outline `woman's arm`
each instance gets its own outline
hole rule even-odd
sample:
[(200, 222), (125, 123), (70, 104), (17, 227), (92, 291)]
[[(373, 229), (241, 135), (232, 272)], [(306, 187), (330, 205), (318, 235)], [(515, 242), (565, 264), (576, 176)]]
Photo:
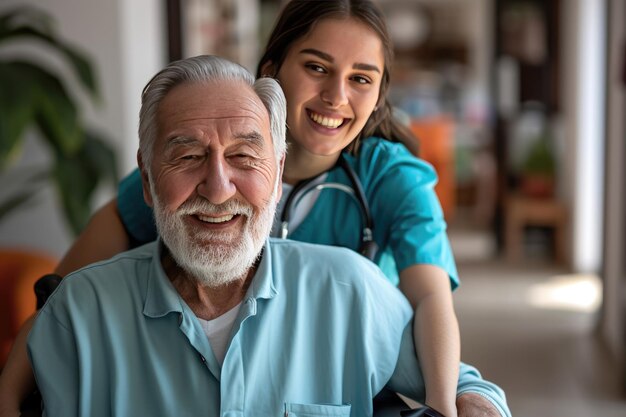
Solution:
[(457, 411), (455, 405), (460, 362), (460, 337), (458, 324), (453, 305), (449, 277), (443, 269), (432, 265), (413, 265), (401, 271), (399, 287), (408, 299), (415, 311), (414, 332), (415, 344), (420, 362), (426, 386), (426, 404), (440, 411), (448, 417), (457, 417)]
[(34, 376), (28, 359), (26, 345), (28, 333), (32, 327), (34, 320), (34, 314), (24, 324), (20, 330), (0, 376), (0, 417), (20, 417), (20, 405), (35, 386)]
[(64, 276), (82, 267), (95, 262), (107, 259), (119, 253), (129, 249), (129, 238), (123, 225), (117, 210), (117, 201), (114, 199), (94, 213), (85, 229), (73, 244), (59, 264), (56, 271), (60, 275)]
[[(55, 272), (64, 276), (75, 270), (94, 262), (106, 259), (129, 248), (129, 239), (117, 211), (116, 200), (112, 200), (94, 214), (85, 229), (73, 244), (59, 264)], [(33, 315), (22, 327), (15, 341), (8, 359), (0, 377), (0, 417), (16, 417), (20, 415), (19, 407), (26, 397), (35, 387), (34, 375), (27, 356), (26, 341), (34, 320)]]

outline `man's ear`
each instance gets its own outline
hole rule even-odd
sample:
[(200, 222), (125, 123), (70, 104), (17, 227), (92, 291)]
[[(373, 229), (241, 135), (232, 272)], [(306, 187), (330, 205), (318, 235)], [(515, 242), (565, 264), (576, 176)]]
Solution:
[(277, 74), (276, 73), (276, 66), (271, 62), (273, 61), (267, 61), (266, 63), (262, 65), (261, 69), (261, 73), (260, 71), (262, 77), (270, 77), (275, 78)]
[(147, 174), (149, 167), (145, 166), (142, 157), (141, 152), (142, 151), (138, 150), (137, 155), (137, 160), (139, 168), (142, 181), (143, 194), (145, 202), (148, 206), (153, 207), (153, 202), (151, 193), (150, 182), (148, 174)]

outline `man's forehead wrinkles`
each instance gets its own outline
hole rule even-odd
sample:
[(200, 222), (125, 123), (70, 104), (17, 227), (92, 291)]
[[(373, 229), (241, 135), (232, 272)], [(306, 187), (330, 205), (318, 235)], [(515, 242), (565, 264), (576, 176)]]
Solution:
[[(197, 103), (189, 103), (194, 111), (193, 107), (198, 111), (197, 116), (204, 114), (212, 118), (241, 118), (245, 117), (260, 118), (264, 117), (267, 113), (266, 108), (258, 97), (237, 96), (229, 95), (225, 96), (217, 95), (210, 100), (210, 104), (206, 102), (198, 103), (199, 107), (195, 107)], [(183, 113), (189, 111), (184, 106), (178, 109)]]

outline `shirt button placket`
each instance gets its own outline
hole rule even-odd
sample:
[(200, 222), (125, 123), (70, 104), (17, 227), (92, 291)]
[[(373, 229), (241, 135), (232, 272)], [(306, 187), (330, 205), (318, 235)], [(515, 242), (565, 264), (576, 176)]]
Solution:
[[(242, 322), (237, 332), (233, 337), (229, 346), (227, 355), (223, 364), (221, 376), (222, 409), (231, 410), (244, 410), (246, 391), (244, 386), (245, 374), (241, 341), (241, 335), (245, 332), (244, 327), (246, 319), (256, 311), (256, 301), (250, 297), (245, 304), (246, 311)], [(242, 415), (243, 413), (225, 412), (222, 417), (233, 417)]]

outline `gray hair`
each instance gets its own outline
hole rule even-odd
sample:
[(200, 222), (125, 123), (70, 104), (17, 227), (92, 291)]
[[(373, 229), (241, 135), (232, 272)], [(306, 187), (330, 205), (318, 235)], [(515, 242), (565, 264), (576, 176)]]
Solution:
[(254, 76), (244, 68), (239, 65), (220, 57), (208, 55), (202, 55), (173, 62), (154, 76), (148, 83), (142, 93), (142, 103), (140, 111), (139, 128), (140, 152), (145, 165), (149, 167), (152, 160), (157, 126), (157, 112), (160, 103), (170, 90), (179, 85), (186, 83), (203, 83), (219, 81), (238, 81), (250, 86), (261, 100), (269, 114), (270, 129), (275, 153), (278, 163), (286, 151), (286, 101), (282, 90), (277, 82), (271, 78), (261, 78), (255, 81)]

